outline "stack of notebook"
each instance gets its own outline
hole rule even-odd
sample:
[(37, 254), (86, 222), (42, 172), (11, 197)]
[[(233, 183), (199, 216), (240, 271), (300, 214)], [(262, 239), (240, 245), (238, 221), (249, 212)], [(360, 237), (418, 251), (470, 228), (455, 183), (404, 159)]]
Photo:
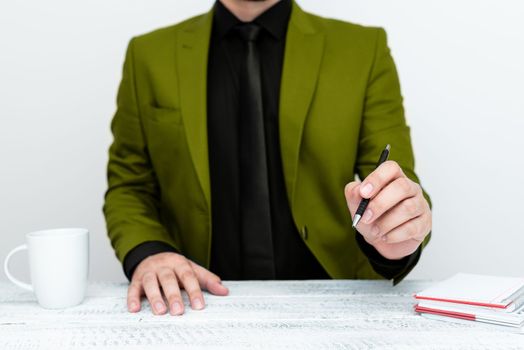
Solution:
[(524, 327), (524, 278), (490, 276), (459, 273), (450, 278), (414, 295), (418, 302), (414, 310), (423, 314), (437, 315), (444, 319), (450, 317), (495, 324), (514, 327)]

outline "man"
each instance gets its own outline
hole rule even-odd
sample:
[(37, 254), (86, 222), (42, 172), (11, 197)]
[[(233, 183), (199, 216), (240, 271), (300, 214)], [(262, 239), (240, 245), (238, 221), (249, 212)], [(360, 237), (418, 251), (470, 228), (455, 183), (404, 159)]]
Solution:
[[(112, 123), (113, 138), (108, 167), (108, 187), (104, 207), (109, 237), (130, 282), (127, 305), (130, 312), (140, 311), (140, 297), (145, 293), (154, 313), (180, 315), (185, 311), (180, 290), (185, 288), (193, 309), (204, 308), (203, 289), (220, 296), (229, 292), (220, 279), (244, 279), (388, 278), (397, 283), (416, 265), (431, 230), (429, 199), (418, 184), (408, 128), (405, 122), (397, 74), (382, 29), (364, 27), (307, 14), (290, 0), (219, 0), (208, 13), (130, 40), (118, 96), (118, 107)], [(352, 220), (361, 198), (372, 198), (356, 232), (351, 228)], [(375, 170), (375, 163), (386, 144), (392, 144), (391, 159)], [(365, 181), (353, 181), (356, 175)]]

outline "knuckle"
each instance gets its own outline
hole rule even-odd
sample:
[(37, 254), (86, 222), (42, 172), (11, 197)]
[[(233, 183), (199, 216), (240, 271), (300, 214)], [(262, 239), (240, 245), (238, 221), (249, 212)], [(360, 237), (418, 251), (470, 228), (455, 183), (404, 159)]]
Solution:
[(376, 227), (375, 229), (379, 236), (385, 234), (390, 231), (392, 230), (392, 225), (391, 220), (390, 220), (387, 218), (381, 218), (377, 220), (376, 220), (373, 226)]
[(378, 241), (376, 237), (371, 237), (371, 235), (367, 234), (363, 234), (361, 233), (362, 236), (367, 243), (372, 245), (376, 243)]
[(417, 202), (413, 199), (410, 198), (403, 201), (402, 204), (404, 211), (408, 213), (409, 215), (413, 215), (417, 213), (418, 211), (418, 206)]
[(192, 271), (196, 274), (198, 271), (198, 269), (202, 269), (203, 270), (208, 271), (198, 264), (190, 260), (187, 260), (188, 265)]
[(386, 163), (386, 169), (389, 174), (394, 177), (398, 177), (402, 174), (403, 174), (402, 170), (400, 166), (397, 162), (392, 160), (389, 160), (384, 163), (385, 165)]
[(163, 293), (165, 294), (168, 299), (172, 297), (180, 296), (180, 289), (179, 289), (177, 284), (175, 283), (169, 283), (162, 286)]
[(387, 236), (387, 242), (390, 243), (399, 243), (403, 241), (407, 240), (405, 232), (396, 232)]
[(397, 182), (400, 188), (403, 193), (411, 193), (413, 188), (411, 182), (408, 178), (400, 178)]
[(217, 275), (210, 271), (205, 269), (203, 269), (201, 275), (202, 279), (206, 282), (204, 283), (216, 282), (220, 282), (221, 280), (221, 278)]
[(213, 273), (209, 272), (209, 274), (206, 274), (204, 277), (206, 278), (207, 282), (219, 282), (221, 281), (220, 277), (216, 275)]
[(169, 263), (170, 258), (169, 254), (163, 253), (159, 253), (154, 256), (154, 261), (159, 264), (164, 265), (168, 263)]
[(170, 253), (168, 257), (170, 261), (179, 263), (181, 260), (185, 260), (185, 257), (177, 253)]
[(157, 254), (157, 264), (159, 264), (161, 266), (172, 266), (174, 262), (173, 257), (174, 259), (174, 253), (170, 252), (163, 252), (165, 253), (161, 253)]
[(369, 235), (369, 236), (366, 240), (369, 244), (374, 245), (375, 245), (381, 242), (381, 237), (378, 235)]
[(188, 268), (186, 268), (179, 274), (179, 278), (184, 284), (190, 281), (195, 278), (195, 275), (192, 269)]
[(386, 160), (384, 163), (384, 167), (385, 167), (389, 170), (393, 170), (394, 166), (395, 168), (396, 162), (392, 160)]
[(197, 298), (202, 298), (202, 293), (199, 287), (197, 287), (187, 290), (186, 291), (188, 294), (191, 300)]
[(395, 161), (393, 160), (391, 160), (389, 161), (391, 165), (394, 172), (399, 175), (403, 173), (402, 170), (402, 169), (399, 164)]
[(381, 196), (378, 196), (375, 198), (369, 203), (368, 208), (374, 213), (381, 213), (385, 211), (385, 204), (382, 198), (379, 197)]
[(147, 272), (142, 276), (142, 280), (143, 284), (147, 284), (151, 283), (156, 282), (156, 277), (154, 273), (152, 272)]
[(140, 288), (141, 284), (140, 282), (136, 280), (132, 280), (128, 288), (129, 292), (137, 292)]
[(387, 172), (388, 167), (386, 166), (384, 171), (376, 171), (370, 178), (369, 182), (374, 183), (372, 184), (378, 185), (382, 184), (386, 182), (388, 177), (388, 170)]
[(169, 280), (173, 279), (174, 275), (172, 271), (168, 269), (164, 269), (160, 271), (159, 270), (158, 276), (159, 280), (165, 281), (169, 281)]
[(418, 228), (416, 224), (414, 222), (410, 222), (406, 229), (407, 236), (411, 238), (416, 236), (418, 232)]
[(172, 253), (170, 257), (171, 258), (170, 262), (170, 266), (177, 268), (181, 267), (183, 268), (187, 266), (189, 266), (189, 260), (183, 255), (176, 253)]

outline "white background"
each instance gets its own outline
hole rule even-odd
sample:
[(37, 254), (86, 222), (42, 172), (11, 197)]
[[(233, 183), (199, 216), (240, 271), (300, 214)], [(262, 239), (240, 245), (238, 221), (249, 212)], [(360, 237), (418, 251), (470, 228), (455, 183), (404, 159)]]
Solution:
[[(524, 276), (523, 250), (524, 246), (524, 187), (523, 183), (524, 159), (524, 3), (517, 0), (468, 1), (368, 0), (298, 0), (303, 9), (322, 15), (365, 24), (385, 27), (389, 35), (389, 43), (400, 73), (408, 121), (411, 126), (419, 176), (434, 201), (434, 231), (432, 241), (409, 278), (441, 279), (459, 271)], [(0, 6), (0, 255), (2, 259), (13, 246), (23, 243), (25, 233), (38, 229), (69, 226), (84, 226), (91, 230), (91, 280), (126, 280), (108, 242), (101, 208), (106, 185), (105, 170), (111, 137), (109, 129), (126, 45), (132, 36), (180, 21), (209, 9), (213, 1), (178, 0), (174, 1), (101, 0), (81, 1), (52, 0), (34, 1), (1, 1)], [(26, 255), (22, 253), (12, 261), (16, 273), (27, 279)]]

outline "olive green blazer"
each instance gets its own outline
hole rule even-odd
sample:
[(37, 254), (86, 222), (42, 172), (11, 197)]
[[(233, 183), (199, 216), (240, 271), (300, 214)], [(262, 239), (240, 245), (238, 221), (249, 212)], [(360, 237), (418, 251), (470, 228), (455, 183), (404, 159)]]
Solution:
[[(281, 151), (287, 195), (296, 227), (304, 242), (332, 278), (380, 278), (358, 247), (344, 195), (344, 186), (358, 176), (363, 179), (373, 170), (378, 157), (386, 144), (392, 144), (391, 158), (399, 163), (407, 176), (417, 182), (409, 129), (405, 121), (397, 72), (388, 47), (384, 30), (323, 18), (304, 12), (294, 2), (287, 33), (282, 76), (279, 117)], [(114, 140), (109, 150), (108, 185), (103, 209), (111, 242), (120, 262), (133, 247), (147, 241), (160, 241), (170, 244), (191, 259), (205, 267), (209, 267), (212, 233), (210, 187), (206, 117), (206, 87), (208, 50), (213, 16), (212, 10), (181, 23), (133, 38), (128, 47), (117, 102), (117, 110), (111, 124)]]

